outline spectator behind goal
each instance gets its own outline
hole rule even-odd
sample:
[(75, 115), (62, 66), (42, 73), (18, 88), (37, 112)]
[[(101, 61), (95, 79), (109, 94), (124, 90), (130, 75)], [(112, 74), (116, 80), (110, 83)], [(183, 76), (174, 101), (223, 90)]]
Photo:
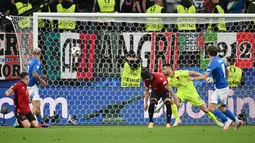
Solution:
[(119, 6), (120, 8), (119, 4), (120, 4), (119, 0), (97, 0), (95, 6), (95, 12), (106, 13), (110, 13), (119, 12)]
[[(73, 2), (73, 0), (63, 0), (61, 3), (57, 4), (56, 9), (57, 12), (60, 13), (72, 13), (79, 12), (78, 7)], [(58, 28), (59, 32), (68, 31), (72, 31), (76, 29), (77, 29), (77, 24), (79, 25), (76, 21), (70, 20), (58, 20), (57, 24), (53, 24), (58, 26), (55, 28)]]
[[(95, 6), (95, 12), (106, 13), (118, 13), (119, 11), (120, 5), (120, 1), (118, 0), (97, 0)], [(98, 26), (96, 27), (97, 31), (102, 31), (100, 30), (105, 29), (112, 30), (113, 26), (114, 28), (114, 23), (112, 22), (105, 22), (103, 21), (107, 20), (111, 21), (113, 19), (99, 18), (99, 23), (94, 23), (94, 25)]]
[[(163, 32), (165, 28), (164, 29), (164, 24), (162, 23), (162, 19), (160, 18), (147, 18), (146, 31), (147, 32), (161, 32), (161, 31)], [(150, 14), (157, 13), (165, 13), (165, 8), (163, 6), (163, 0), (154, 0), (155, 2), (155, 4), (148, 8), (146, 12), (146, 13)]]
[(141, 65), (141, 60), (137, 58), (137, 57), (134, 51), (132, 50), (131, 49), (127, 55), (127, 58), (125, 60), (123, 65), (123, 69), (121, 79), (121, 87), (140, 87), (141, 77), (142, 66)]
[[(15, 5), (11, 12), (10, 11), (10, 15), (15, 15), (19, 16), (24, 13), (32, 9), (32, 4), (30, 3), (26, 0), (16, 0), (14, 5)], [(32, 22), (30, 18), (22, 18), (18, 20), (18, 27), (22, 29), (31, 28), (32, 26)]]
[[(53, 25), (52, 20), (40, 19), (38, 19), (38, 30), (39, 32), (43, 32), (50, 31)], [(37, 7), (41, 8), (36, 12), (50, 12), (50, 8), (47, 4), (46, 6), (43, 2), (36, 0), (38, 1), (33, 2), (32, 5), (33, 8), (39, 8)], [(38, 39), (40, 37), (39, 35)]]
[[(215, 22), (214, 23), (210, 23), (208, 27), (208, 31), (221, 32), (225, 32), (227, 31), (226, 27), (226, 23), (225, 18), (221, 18), (215, 19), (217, 18), (211, 18), (210, 22), (211, 21)], [(225, 13), (223, 8), (221, 4), (220, 5), (219, 0), (209, 0), (209, 3), (212, 3), (213, 7), (212, 13), (224, 14)], [(216, 22), (218, 23), (215, 23)]]
[(120, 12), (123, 13), (129, 13), (136, 12), (136, 9), (135, 4), (136, 4), (135, 0), (123, 0), (122, 2), (121, 0), (120, 7), (121, 7)]
[[(196, 30), (196, 19), (194, 18), (177, 18), (177, 25), (178, 31), (182, 32), (186, 31), (187, 32), (195, 32)], [(181, 0), (181, 2), (179, 2), (179, 3), (176, 7), (175, 13), (182, 14), (192, 14), (196, 13), (196, 8), (193, 3), (189, 0)], [(181, 23), (186, 21), (190, 21), (190, 23), (189, 24), (183, 23)]]
[(142, 0), (142, 9), (145, 14), (147, 10), (147, 9), (155, 4), (155, 1), (154, 3), (155, 0)]

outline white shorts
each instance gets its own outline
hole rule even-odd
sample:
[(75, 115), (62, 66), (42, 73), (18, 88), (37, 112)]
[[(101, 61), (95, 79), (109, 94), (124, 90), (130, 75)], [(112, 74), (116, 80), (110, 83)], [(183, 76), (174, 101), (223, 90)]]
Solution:
[(37, 85), (35, 85), (31, 87), (28, 87), (28, 89), (30, 101), (39, 100), (40, 100), (39, 89)]
[(209, 100), (209, 103), (213, 103), (219, 105), (226, 105), (227, 103), (227, 101), (229, 93), (229, 87), (225, 87), (227, 88), (217, 89), (212, 93), (212, 94)]

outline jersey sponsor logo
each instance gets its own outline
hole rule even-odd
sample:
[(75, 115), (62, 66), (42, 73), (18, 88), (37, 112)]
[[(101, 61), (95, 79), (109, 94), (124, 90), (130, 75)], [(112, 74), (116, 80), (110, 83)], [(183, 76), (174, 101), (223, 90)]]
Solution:
[(24, 120), (26, 117), (25, 115), (22, 115), (21, 118), (22, 119)]

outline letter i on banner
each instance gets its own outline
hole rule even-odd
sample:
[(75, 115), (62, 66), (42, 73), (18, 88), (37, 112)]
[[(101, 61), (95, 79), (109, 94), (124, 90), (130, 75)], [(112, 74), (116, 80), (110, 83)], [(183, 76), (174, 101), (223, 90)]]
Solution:
[(244, 68), (253, 68), (254, 66), (254, 33), (244, 32), (238, 32), (236, 37), (238, 45), (237, 49), (236, 54), (237, 55), (235, 64), (237, 67)]
[(155, 72), (162, 72), (162, 67), (164, 63), (171, 63), (175, 68), (177, 64), (177, 62), (178, 52), (175, 51), (178, 51), (178, 47), (176, 46), (177, 40), (176, 35), (173, 33), (161, 33), (153, 32), (152, 35), (151, 55), (150, 64), (150, 71)]

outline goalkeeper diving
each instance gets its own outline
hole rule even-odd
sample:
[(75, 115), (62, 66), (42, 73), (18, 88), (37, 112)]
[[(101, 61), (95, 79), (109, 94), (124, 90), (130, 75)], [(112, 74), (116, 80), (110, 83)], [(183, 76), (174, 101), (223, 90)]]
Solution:
[[(223, 123), (219, 122), (215, 116), (215, 115), (211, 113), (208, 109), (206, 105), (197, 92), (197, 91), (192, 81), (189, 80), (189, 77), (192, 76), (200, 76), (201, 74), (197, 72), (194, 71), (182, 70), (175, 71), (173, 70), (171, 65), (169, 64), (164, 64), (163, 67), (163, 74), (167, 77), (169, 85), (172, 87), (176, 87), (177, 88), (177, 92), (176, 96), (178, 97), (179, 103), (183, 103), (186, 101), (190, 102), (193, 106), (197, 106), (214, 121), (215, 124), (219, 126), (224, 126)], [(172, 112), (176, 120), (173, 126), (176, 126), (182, 123), (181, 122), (178, 112), (177, 106), (174, 104), (171, 105), (172, 109)], [(161, 103), (161, 107), (160, 105), (158, 109), (156, 109), (156, 113), (158, 111), (163, 107), (164, 103)]]

